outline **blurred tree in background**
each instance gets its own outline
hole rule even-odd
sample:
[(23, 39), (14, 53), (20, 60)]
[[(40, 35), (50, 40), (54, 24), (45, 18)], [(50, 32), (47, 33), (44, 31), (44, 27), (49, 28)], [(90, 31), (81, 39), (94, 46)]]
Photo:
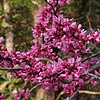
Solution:
[[(10, 31), (13, 35), (13, 41), (10, 41), (14, 43), (13, 48), (13, 49), (22, 51), (26, 51), (27, 50), (31, 47), (32, 43), (32, 39), (33, 39), (31, 30), (35, 22), (36, 24), (37, 20), (38, 9), (44, 5), (46, 5), (45, 4), (44, 0), (0, 0), (0, 36), (4, 36), (6, 40), (7, 36), (7, 35)], [(62, 12), (66, 17), (70, 18), (74, 18), (75, 21), (82, 24), (84, 26), (82, 27), (88, 30), (86, 31), (90, 31), (100, 28), (100, 0), (71, 0), (71, 4), (69, 5), (70, 6), (66, 5), (61, 8), (64, 12)], [(0, 92), (7, 93), (8, 95), (9, 100), (13, 100), (11, 95), (12, 91), (15, 92), (17, 87), (20, 90), (21, 87), (28, 87), (29, 84), (32, 88), (32, 84), (31, 83), (23, 83), (23, 80), (14, 78), (15, 79), (7, 78), (11, 76), (9, 76), (9, 72), (4, 72), (0, 71)], [(78, 96), (80, 97), (76, 97), (76, 100), (99, 100), (100, 96), (93, 96), (87, 95), (87, 97), (83, 95)], [(9, 7), (9, 11), (5, 11), (4, 6), (4, 1), (5, 3), (10, 2), (8, 3)], [(30, 100), (37, 100), (32, 98), (34, 97), (36, 92), (34, 90), (34, 94), (30, 97)], [(41, 99), (39, 100), (44, 100), (44, 98), (42, 94), (41, 95)], [(91, 90), (93, 89), (89, 87), (91, 86), (87, 86), (86, 88), (90, 88)], [(96, 87), (95, 90), (98, 90), (100, 87), (100, 85), (97, 89)], [(7, 73), (8, 76), (6, 76)], [(20, 86), (18, 85), (21, 84)]]
[(76, 20), (77, 22), (82, 24), (85, 29), (90, 29), (88, 30), (99, 28), (100, 26), (100, 0), (78, 0), (80, 1), (76, 0), (71, 0), (71, 4), (68, 6), (65, 5), (62, 9), (63, 10), (64, 10), (65, 17), (66, 16), (70, 18), (74, 18), (75, 22)]
[[(2, 0), (0, 3), (0, 26), (1, 26), (0, 30), (0, 34), (1, 36), (4, 35), (5, 37), (4, 33), (9, 33), (4, 30), (8, 29), (8, 24), (11, 28), (12, 26), (12, 31), (14, 35), (14, 48), (17, 50), (27, 50), (29, 47), (30, 49), (30, 47), (32, 43), (32, 37), (31, 30), (33, 26), (34, 22), (35, 24), (37, 20), (37, 17), (38, 9), (42, 6), (44, 2), (43, 2), (39, 0), (33, 1), (35, 0)], [(9, 2), (9, 12), (6, 12), (4, 9), (4, 4), (5, 2)], [(8, 17), (9, 15), (9, 19), (6, 19), (4, 22), (5, 17), (5, 13)]]

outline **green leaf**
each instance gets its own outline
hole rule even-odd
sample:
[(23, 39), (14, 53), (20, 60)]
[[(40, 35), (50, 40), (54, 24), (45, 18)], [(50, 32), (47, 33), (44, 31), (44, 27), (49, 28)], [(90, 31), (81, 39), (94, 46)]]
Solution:
[(0, 5), (0, 15), (3, 14), (3, 8), (1, 4)]
[(1, 25), (4, 29), (5, 28), (9, 27), (9, 24), (4, 20), (2, 20)]

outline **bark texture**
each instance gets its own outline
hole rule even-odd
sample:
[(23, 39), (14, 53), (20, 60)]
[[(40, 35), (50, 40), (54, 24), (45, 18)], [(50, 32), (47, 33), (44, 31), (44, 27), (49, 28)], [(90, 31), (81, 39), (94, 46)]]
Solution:
[(13, 50), (13, 31), (12, 33), (13, 28), (11, 24), (10, 26), (10, 5), (9, 0), (3, 0), (3, 7), (5, 14), (5, 15), (4, 19), (3, 19), (6, 24), (6, 25), (5, 29), (6, 27), (5, 31), (6, 43), (6, 47), (9, 53), (10, 52)]

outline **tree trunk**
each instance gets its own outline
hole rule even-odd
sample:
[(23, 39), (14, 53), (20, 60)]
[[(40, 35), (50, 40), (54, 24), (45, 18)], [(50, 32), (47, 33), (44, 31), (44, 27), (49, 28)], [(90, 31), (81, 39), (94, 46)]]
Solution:
[(6, 24), (7, 24), (5, 33), (6, 41), (6, 47), (9, 53), (10, 52), (13, 50), (13, 34), (12, 29), (13, 29), (11, 24), (10, 26), (10, 15), (9, 17), (10, 13), (10, 7), (9, 0), (3, 0), (3, 5), (5, 16), (4, 20)]
[(37, 91), (36, 95), (35, 100), (54, 100), (54, 92), (52, 91), (46, 92), (43, 88), (39, 88), (38, 90), (37, 88)]
[(5, 34), (6, 36), (6, 45), (8, 52), (11, 52), (13, 49), (13, 35), (12, 31), (7, 31), (9, 32)]
[(38, 19), (37, 18), (38, 12), (39, 14), (39, 9), (45, 4), (42, 0), (38, 0), (34, 1), (36, 0), (31, 0), (34, 6), (35, 5), (38, 7), (36, 8), (33, 7), (32, 12), (33, 20), (33, 24), (37, 23)]

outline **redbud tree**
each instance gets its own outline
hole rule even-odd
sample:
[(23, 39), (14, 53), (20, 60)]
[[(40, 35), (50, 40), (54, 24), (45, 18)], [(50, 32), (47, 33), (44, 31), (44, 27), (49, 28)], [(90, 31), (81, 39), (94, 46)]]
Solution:
[[(0, 41), (0, 70), (7, 70), (11, 72), (11, 77), (14, 77), (21, 78), (26, 82), (30, 82), (34, 85), (41, 86), (47, 91), (51, 90), (55, 92), (57, 91), (61, 91), (64, 93), (62, 94), (67, 94), (67, 96), (66, 100), (71, 100), (78, 92), (81, 88), (88, 84), (93, 84), (91, 85), (95, 86), (99, 83), (98, 82), (95, 78), (99, 78), (100, 74), (100, 46), (99, 48), (100, 42), (100, 32), (99, 28), (97, 31), (92, 31), (91, 33), (87, 33), (87, 31), (83, 29), (82, 30), (82, 25), (75, 22), (74, 22), (73, 18), (71, 19), (64, 17), (63, 12), (60, 8), (65, 4), (69, 5), (70, 4), (70, 0), (46, 0), (44, 1), (48, 4), (47, 5), (41, 8), (38, 15), (38, 21), (34, 26), (32, 29), (32, 33), (34, 38), (32, 47), (26, 52), (13, 51), (9, 53), (2, 43), (3, 43), (3, 39), (1, 36)], [(29, 100), (29, 97), (32, 91), (32, 89), (28, 88), (26, 89), (22, 89), (19, 93), (15, 93), (14, 96), (14, 100)], [(96, 47), (96, 51), (94, 52), (90, 47), (95, 45)], [(0, 97), (2, 99), (6, 98), (6, 94), (1, 94)]]

